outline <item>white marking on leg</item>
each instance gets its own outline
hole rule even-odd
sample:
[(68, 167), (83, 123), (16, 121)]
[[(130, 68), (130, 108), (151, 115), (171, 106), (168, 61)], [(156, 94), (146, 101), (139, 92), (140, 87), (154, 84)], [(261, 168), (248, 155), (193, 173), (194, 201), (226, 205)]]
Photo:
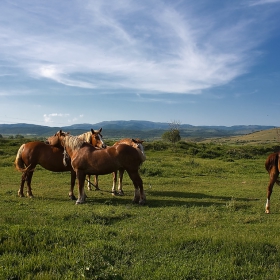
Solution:
[(264, 212), (269, 213), (270, 213), (270, 201), (271, 200), (267, 199), (266, 206), (266, 211)]

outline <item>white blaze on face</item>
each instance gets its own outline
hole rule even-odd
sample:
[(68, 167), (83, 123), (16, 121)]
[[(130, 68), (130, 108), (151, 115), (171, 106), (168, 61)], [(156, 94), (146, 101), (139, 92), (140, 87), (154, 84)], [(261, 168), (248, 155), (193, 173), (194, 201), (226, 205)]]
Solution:
[(144, 156), (145, 154), (144, 153), (144, 149), (142, 144), (140, 144), (142, 143), (138, 144), (138, 147), (141, 151)]
[(137, 150), (142, 160), (143, 163), (146, 159), (146, 157), (144, 151), (143, 145), (140, 143), (138, 143)]
[(104, 142), (100, 134), (98, 134), (100, 140), (102, 144), (102, 147), (105, 146)]

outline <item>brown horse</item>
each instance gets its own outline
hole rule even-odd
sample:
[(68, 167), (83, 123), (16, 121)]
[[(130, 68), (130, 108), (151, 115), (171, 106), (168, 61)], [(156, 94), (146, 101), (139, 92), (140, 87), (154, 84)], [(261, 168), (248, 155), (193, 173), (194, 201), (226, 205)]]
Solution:
[[(100, 129), (93, 132), (92, 132), (93, 130), (90, 131), (82, 134), (78, 136), (78, 138), (85, 142), (89, 143), (96, 147), (101, 148), (106, 148), (106, 144), (103, 142), (102, 137), (103, 137), (101, 134), (102, 128), (100, 128)], [(98, 178), (99, 177), (95, 176), (94, 184), (91, 183), (90, 180), (90, 175), (87, 175), (88, 178), (85, 180), (87, 180), (87, 184), (88, 190), (92, 190), (91, 186), (92, 184), (94, 186), (96, 190), (100, 190), (98, 186)], [(60, 147), (62, 148), (61, 145)]]
[(85, 202), (86, 196), (84, 190), (84, 182), (87, 174), (96, 175), (102, 175), (107, 174), (121, 170), (126, 170), (135, 187), (134, 202), (139, 202), (139, 204), (144, 204), (146, 200), (142, 180), (139, 174), (139, 168), (142, 162), (142, 160), (136, 149), (126, 144), (120, 144), (103, 149), (98, 149), (91, 145), (82, 141), (77, 137), (69, 135), (61, 130), (53, 136), (48, 138), (48, 142), (52, 145), (62, 145), (67, 153), (70, 157), (72, 166), (76, 174), (78, 181), (79, 197), (75, 204), (83, 203)]
[[(115, 145), (112, 146), (115, 146), (119, 144), (125, 144), (131, 146), (137, 150), (142, 160), (142, 164), (146, 159), (146, 157), (144, 153), (143, 142), (145, 141), (138, 139), (124, 138), (113, 144)], [(115, 195), (124, 195), (124, 193), (122, 187), (123, 186), (122, 181), (123, 180), (124, 170), (120, 170), (119, 173), (118, 192), (116, 189), (117, 177), (117, 173), (113, 172), (113, 179), (112, 194)], [(94, 185), (97, 190), (99, 189), (98, 184), (98, 175), (95, 175), (95, 183)], [(91, 185), (91, 184), (88, 180), (88, 186), (87, 184), (88, 190), (92, 190)]]
[[(19, 149), (15, 161), (15, 165), (17, 169), (22, 172), (22, 176), (20, 188), (17, 194), (21, 197), (25, 197), (23, 192), (25, 181), (27, 184), (27, 194), (29, 197), (33, 197), (31, 186), (32, 176), (37, 164), (50, 171), (57, 172), (62, 172), (71, 171), (71, 183), (70, 187), (69, 196), (71, 199), (76, 200), (73, 191), (75, 184), (76, 174), (71, 166), (70, 159), (65, 156), (63, 148), (59, 147), (52, 146), (42, 142), (38, 141), (34, 141), (23, 144)], [(91, 141), (92, 144), (98, 147), (103, 147), (104, 145), (101, 134), (100, 133), (102, 129), (94, 131), (93, 129), (89, 132), (85, 134), (89, 135), (88, 141)]]
[(270, 179), (267, 189), (267, 196), (266, 209), (265, 213), (270, 213), (270, 199), (273, 189), (274, 184), (276, 183), (279, 185), (280, 185), (280, 181), (278, 179), (280, 167), (280, 153), (271, 153), (266, 160), (265, 165), (266, 170), (268, 171)]

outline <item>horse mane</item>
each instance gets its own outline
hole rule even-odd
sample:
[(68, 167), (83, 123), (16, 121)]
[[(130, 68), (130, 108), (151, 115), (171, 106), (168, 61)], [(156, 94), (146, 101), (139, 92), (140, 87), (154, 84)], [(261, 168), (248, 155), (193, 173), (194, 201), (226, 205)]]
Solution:
[(83, 141), (88, 143), (92, 142), (91, 141), (92, 132), (90, 131), (88, 132), (86, 132), (78, 136), (77, 137)]
[(81, 147), (84, 143), (84, 141), (83, 140), (78, 137), (80, 136), (74, 136), (66, 135), (65, 138), (65, 144), (70, 148), (74, 150), (77, 150), (81, 148)]

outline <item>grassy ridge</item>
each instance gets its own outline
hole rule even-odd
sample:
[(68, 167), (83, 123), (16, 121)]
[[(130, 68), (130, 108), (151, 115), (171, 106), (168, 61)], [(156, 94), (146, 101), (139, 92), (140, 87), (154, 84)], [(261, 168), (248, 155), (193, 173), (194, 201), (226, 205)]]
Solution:
[(147, 205), (143, 207), (132, 204), (133, 186), (126, 174), (124, 180), (125, 197), (114, 197), (109, 193), (112, 183), (112, 175), (100, 176), (100, 186), (102, 191), (87, 192), (88, 198), (86, 204), (76, 206), (67, 196), (70, 183), (70, 173), (53, 173), (38, 167), (33, 176), (33, 187), (34, 199), (16, 197), (21, 175), (12, 166), (18, 145), (1, 144), (0, 172), (1, 176), (0, 185), (1, 202), (0, 207), (0, 279), (279, 279), (280, 271), (279, 219), (280, 209), (279, 192), (276, 186), (272, 198), (272, 215), (264, 215), (264, 208), (268, 175), (264, 168), (264, 161), (273, 145), (241, 148), (211, 144), (180, 143), (175, 149), (156, 143), (148, 143), (146, 147), (147, 159), (141, 168), (141, 172), (147, 196)]
[(274, 129), (263, 130), (252, 133), (250, 133), (245, 135), (233, 136), (229, 137), (211, 138), (207, 139), (206, 141), (204, 138), (202, 142), (212, 142), (222, 144), (247, 144), (258, 144), (256, 145), (269, 144), (274, 143), (279, 145), (280, 137), (280, 129), (278, 128), (272, 128)]

